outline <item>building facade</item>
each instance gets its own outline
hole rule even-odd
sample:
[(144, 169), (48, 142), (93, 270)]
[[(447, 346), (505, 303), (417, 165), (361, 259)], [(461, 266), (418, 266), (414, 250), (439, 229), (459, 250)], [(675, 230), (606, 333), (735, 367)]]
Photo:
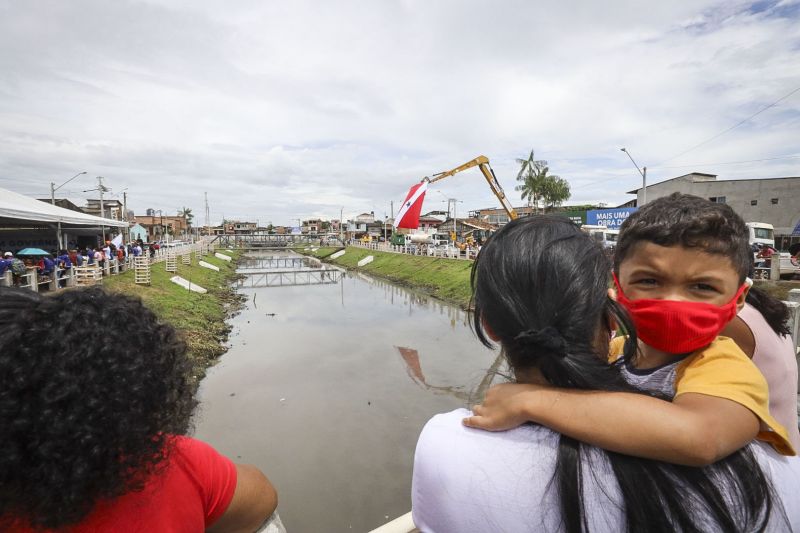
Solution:
[(225, 234), (254, 234), (257, 230), (257, 223), (249, 222), (232, 221), (224, 224)]
[(94, 216), (103, 216), (103, 217), (115, 220), (123, 220), (123, 205), (119, 200), (111, 199), (104, 199), (102, 203), (103, 208), (101, 211), (101, 204), (99, 199), (88, 199), (86, 207), (83, 208), (83, 211)]
[(153, 216), (134, 216), (134, 222), (142, 226), (146, 231), (151, 241), (159, 241), (173, 239), (179, 239), (185, 237), (188, 229), (188, 225), (184, 217), (174, 216), (164, 216), (157, 215)]
[[(715, 202), (728, 204), (747, 222), (760, 222), (772, 224), (776, 235), (791, 235), (800, 221), (800, 177), (792, 177), (734, 180), (718, 180), (716, 175), (696, 172), (674, 178), (652, 185), (648, 185), (646, 190), (647, 202), (677, 192), (699, 196)], [(641, 205), (643, 198), (643, 189), (635, 189), (627, 194), (637, 194), (637, 205)]]

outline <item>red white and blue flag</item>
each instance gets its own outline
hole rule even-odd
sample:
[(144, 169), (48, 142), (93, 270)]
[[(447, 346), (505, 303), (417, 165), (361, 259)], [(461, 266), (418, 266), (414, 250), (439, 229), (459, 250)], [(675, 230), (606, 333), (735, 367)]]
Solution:
[(429, 184), (426, 180), (411, 187), (406, 198), (397, 214), (393, 224), (394, 228), (400, 228), (415, 229), (419, 227), (419, 220), (425, 193)]

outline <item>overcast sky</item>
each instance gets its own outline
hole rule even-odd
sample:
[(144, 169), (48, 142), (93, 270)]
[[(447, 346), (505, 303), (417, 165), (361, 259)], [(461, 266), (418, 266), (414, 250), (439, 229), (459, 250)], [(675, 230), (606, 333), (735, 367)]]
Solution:
[[(336, 218), (373, 210), (378, 218), (398, 207), (409, 187), (426, 175), (453, 168), (483, 153), (490, 159), (501, 184), (518, 205), (515, 160), (532, 150), (572, 186), (572, 202), (605, 202), (613, 206), (633, 198), (625, 193), (641, 184), (641, 177), (620, 148), (625, 145), (640, 165), (647, 165), (649, 184), (696, 170), (718, 174), (720, 179), (800, 176), (800, 90), (726, 134), (685, 153), (800, 87), (800, 1), (552, 1), (347, 1), (77, 0), (0, 0), (0, 187), (48, 198), (50, 181), (61, 184), (79, 171), (88, 171), (56, 193), (83, 203), (99, 174), (118, 196), (127, 189), (130, 208), (141, 215), (148, 206), (172, 214), (185, 205), (204, 223), (203, 193), (208, 192), (212, 224), (225, 218), (287, 224), (312, 216)], [(498, 204), (476, 168), (433, 185), (423, 210), (445, 209), (445, 197), (457, 197), (459, 213)]]

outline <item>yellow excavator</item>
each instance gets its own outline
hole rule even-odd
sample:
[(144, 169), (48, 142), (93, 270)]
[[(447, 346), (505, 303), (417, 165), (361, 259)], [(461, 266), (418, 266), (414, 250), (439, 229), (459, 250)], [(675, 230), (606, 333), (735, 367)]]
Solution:
[[(438, 173), (422, 179), (430, 184), (458, 173), (476, 166), (480, 169), (492, 191), (498, 199), (511, 220), (518, 218), (518, 214), (515, 210), (506, 196), (502, 187), (497, 180), (494, 172), (489, 163), (489, 159), (482, 155), (460, 166), (448, 171)], [(474, 239), (470, 235), (466, 242), (460, 243), (456, 242), (454, 230), (451, 234), (451, 238), (456, 246), (463, 249), (474, 244)]]

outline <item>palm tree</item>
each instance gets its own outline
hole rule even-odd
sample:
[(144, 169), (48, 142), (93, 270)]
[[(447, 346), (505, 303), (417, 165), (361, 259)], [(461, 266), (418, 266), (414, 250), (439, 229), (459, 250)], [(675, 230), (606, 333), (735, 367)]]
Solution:
[(178, 211), (178, 216), (182, 217), (186, 220), (187, 224), (187, 226), (191, 226), (192, 224), (193, 217), (192, 210), (191, 208), (183, 207), (182, 209)]
[(544, 191), (545, 178), (547, 170), (547, 161), (535, 160), (534, 155), (534, 150), (531, 150), (527, 159), (516, 159), (516, 161), (521, 167), (516, 180), (521, 183), (515, 187), (515, 190), (521, 192), (521, 199), (528, 201), (528, 207), (538, 208), (538, 203)]
[(538, 210), (540, 199), (544, 205), (545, 210), (561, 204), (571, 196), (570, 189), (567, 181), (556, 175), (548, 175), (549, 169), (547, 161), (543, 160), (535, 160), (533, 149), (527, 159), (515, 159), (521, 167), (516, 180), (521, 183), (514, 188), (521, 193), (521, 199), (527, 199), (529, 207), (533, 207), (534, 212)]

